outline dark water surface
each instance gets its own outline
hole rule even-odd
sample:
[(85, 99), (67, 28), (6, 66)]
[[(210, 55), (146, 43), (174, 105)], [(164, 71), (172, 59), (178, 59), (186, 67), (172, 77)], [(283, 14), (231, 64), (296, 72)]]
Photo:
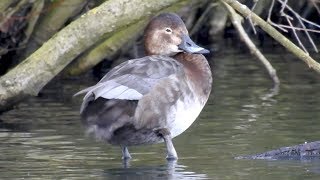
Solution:
[(229, 52), (214, 58), (214, 83), (213, 94), (197, 121), (183, 134), (173, 140), (180, 159), (173, 163), (167, 163), (165, 159), (165, 150), (163, 144), (130, 148), (133, 158), (127, 168), (122, 167), (120, 148), (93, 141), (85, 136), (79, 118), (79, 108), (81, 101), (81, 97), (72, 99), (72, 94), (81, 89), (92, 84), (91, 79), (85, 80), (74, 79), (50, 84), (43, 92), (41, 97), (33, 98), (18, 106), (18, 109), (8, 112), (0, 117), (0, 179), (255, 179), (288, 179), (292, 180), (309, 179), (320, 179), (320, 160), (301, 161), (294, 160), (282, 161), (248, 160), (234, 160), (235, 156), (258, 153), (283, 146), (287, 146), (320, 139), (320, 76), (310, 70), (298, 60), (285, 54), (281, 55), (269, 53), (268, 57), (277, 70), (282, 83), (278, 95), (272, 97), (271, 90), (272, 84), (262, 67), (249, 55), (236, 54)]

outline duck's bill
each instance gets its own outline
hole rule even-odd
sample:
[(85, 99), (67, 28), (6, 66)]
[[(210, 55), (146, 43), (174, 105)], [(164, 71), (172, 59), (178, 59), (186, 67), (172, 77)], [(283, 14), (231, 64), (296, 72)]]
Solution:
[(182, 41), (180, 45), (178, 45), (179, 49), (189, 53), (204, 54), (209, 53), (210, 51), (197, 45), (192, 41), (188, 35), (183, 35), (182, 37)]

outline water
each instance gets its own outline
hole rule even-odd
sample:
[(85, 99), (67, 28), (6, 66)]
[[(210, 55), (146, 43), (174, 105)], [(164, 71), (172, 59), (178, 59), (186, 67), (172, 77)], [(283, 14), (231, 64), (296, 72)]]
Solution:
[(245, 55), (232, 52), (227, 52), (215, 58), (212, 64), (214, 68), (214, 83), (213, 94), (197, 121), (183, 134), (173, 140), (180, 159), (176, 162), (167, 163), (165, 159), (165, 150), (163, 144), (130, 148), (133, 158), (127, 168), (123, 167), (120, 148), (93, 141), (85, 136), (79, 120), (79, 109), (81, 98), (71, 98), (72, 94), (81, 89), (92, 84), (91, 79), (84, 80), (72, 79), (52, 83), (45, 89), (40, 97), (32, 98), (18, 106), (18, 109), (9, 112), (1, 116), (0, 131), (0, 179), (263, 179), (320, 179), (320, 161), (316, 160), (295, 161), (235, 160), (236, 156), (258, 153), (277, 148), (301, 143), (308, 141), (320, 140), (320, 79), (318, 74), (309, 70), (303, 63), (289, 55), (283, 54), (269, 53), (268, 57), (277, 69), (279, 77), (282, 82), (278, 95), (272, 97), (272, 84), (265, 72), (257, 62), (249, 55)]

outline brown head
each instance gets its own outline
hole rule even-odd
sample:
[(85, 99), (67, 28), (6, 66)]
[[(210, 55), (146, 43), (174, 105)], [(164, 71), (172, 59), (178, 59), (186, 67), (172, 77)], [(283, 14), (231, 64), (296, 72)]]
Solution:
[(163, 55), (172, 56), (180, 52), (197, 53), (208, 53), (209, 51), (203, 48), (196, 45), (190, 38), (188, 32), (184, 23), (180, 17), (176, 14), (172, 13), (162, 13), (151, 20), (147, 26), (145, 30), (144, 37), (144, 44), (145, 50), (147, 55)]

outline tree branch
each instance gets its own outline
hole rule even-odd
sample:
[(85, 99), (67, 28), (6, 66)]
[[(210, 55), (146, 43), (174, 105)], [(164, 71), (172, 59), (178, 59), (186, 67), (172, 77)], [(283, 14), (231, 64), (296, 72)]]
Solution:
[(281, 44), (289, 51), (295, 55), (300, 59), (305, 62), (308, 66), (317, 72), (320, 73), (320, 64), (293, 43), (280, 33), (273, 27), (258, 16), (254, 13), (246, 6), (240, 3), (236, 0), (222, 0), (225, 2), (230, 5), (230, 6), (236, 10), (245, 17), (250, 16), (254, 22), (258, 25), (266, 32), (277, 41)]
[(278, 86), (280, 83), (280, 81), (278, 77), (277, 76), (276, 71), (265, 57), (259, 50), (251, 40), (247, 33), (245, 31), (241, 24), (241, 16), (235, 12), (233, 8), (231, 7), (226, 3), (222, 1), (221, 1), (224, 6), (225, 6), (229, 13), (229, 15), (231, 19), (232, 24), (234, 25), (238, 32), (240, 37), (241, 37), (242, 41), (244, 41), (247, 46), (250, 50), (251, 53), (255, 55), (258, 59), (264, 66), (268, 72), (270, 74), (269, 75), (273, 81), (275, 86)]

